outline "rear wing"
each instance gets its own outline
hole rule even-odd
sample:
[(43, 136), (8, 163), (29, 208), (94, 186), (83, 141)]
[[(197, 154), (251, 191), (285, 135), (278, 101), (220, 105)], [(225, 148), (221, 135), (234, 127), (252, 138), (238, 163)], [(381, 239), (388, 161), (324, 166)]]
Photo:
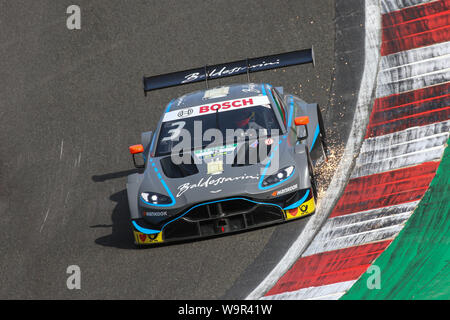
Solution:
[(144, 86), (144, 92), (146, 93), (153, 90), (181, 85), (203, 81), (220, 78), (249, 73), (302, 64), (311, 63), (315, 64), (313, 48), (272, 55), (255, 58), (241, 60), (232, 62), (197, 68), (176, 72), (147, 77), (143, 78)]

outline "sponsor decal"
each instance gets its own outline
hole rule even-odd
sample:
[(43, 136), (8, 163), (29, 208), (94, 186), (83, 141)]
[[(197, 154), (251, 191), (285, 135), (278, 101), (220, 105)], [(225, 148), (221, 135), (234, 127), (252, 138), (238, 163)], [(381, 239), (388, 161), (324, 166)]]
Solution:
[(226, 97), (229, 93), (229, 87), (220, 87), (218, 88), (210, 89), (205, 91), (205, 93), (203, 97), (203, 99), (213, 99), (217, 98)]
[(205, 105), (200, 107), (199, 112), (201, 114), (215, 112), (219, 110), (224, 110), (232, 108), (236, 108), (255, 105), (254, 104), (253, 98), (246, 98), (244, 99), (239, 99), (231, 101), (227, 101), (210, 105)]
[[(241, 67), (228, 68), (225, 66), (220, 69), (219, 68), (215, 68), (207, 73), (208, 78), (213, 78), (225, 76), (230, 76), (237, 73), (242, 72), (246, 72), (247, 66)], [(206, 74), (198, 72), (189, 74), (185, 76), (185, 79), (180, 83), (187, 83), (201, 79), (205, 79)], [(275, 60), (271, 61), (264, 61), (259, 64), (249, 65), (249, 69), (259, 68), (267, 66), (278, 65), (280, 64), (280, 59), (276, 58)]]
[(272, 145), (274, 141), (272, 138), (268, 138), (265, 140), (265, 144), (268, 145)]
[(155, 234), (150, 235), (141, 233), (142, 232), (134, 231), (133, 230), (136, 244), (148, 244), (159, 243), (163, 242), (162, 236), (162, 232)]
[(283, 211), (285, 212), (286, 220), (288, 220), (302, 217), (310, 214), (314, 212), (315, 208), (315, 204), (313, 196), (310, 200), (304, 202), (303, 204), (296, 208)]
[(279, 196), (286, 193), (296, 190), (298, 187), (298, 185), (296, 184), (291, 186), (290, 186), (286, 188), (276, 191), (275, 190), (272, 194), (272, 196)]
[(230, 100), (220, 102), (189, 107), (178, 110), (170, 111), (164, 114), (163, 122), (173, 121), (178, 119), (181, 117), (186, 118), (209, 114), (217, 112), (222, 112), (255, 106), (262, 106), (270, 108), (270, 102), (267, 96), (256, 96), (252, 97)]
[(148, 216), (167, 216), (167, 211), (148, 211), (144, 212), (145, 215)]
[(216, 186), (220, 185), (224, 183), (248, 180), (259, 180), (259, 175), (254, 176), (245, 174), (241, 176), (231, 177), (225, 177), (213, 178), (211, 175), (207, 178), (202, 178), (196, 183), (186, 183), (181, 185), (177, 187), (178, 192), (176, 196), (177, 198), (189, 190), (201, 188), (208, 188), (211, 186)]
[(184, 117), (188, 117), (195, 111), (191, 108), (186, 108), (188, 109), (183, 109), (178, 111), (177, 116), (180, 118)]
[(217, 161), (212, 161), (207, 163), (207, 174), (216, 175), (214, 174), (219, 174), (223, 172), (223, 161), (221, 160), (215, 160)]
[(198, 150), (194, 151), (194, 155), (198, 158), (200, 159), (204, 159), (213, 158), (220, 155), (225, 155), (232, 152), (236, 149), (237, 145), (237, 143), (233, 143), (235, 144), (230, 144), (222, 146), (215, 147), (203, 149), (204, 150)]

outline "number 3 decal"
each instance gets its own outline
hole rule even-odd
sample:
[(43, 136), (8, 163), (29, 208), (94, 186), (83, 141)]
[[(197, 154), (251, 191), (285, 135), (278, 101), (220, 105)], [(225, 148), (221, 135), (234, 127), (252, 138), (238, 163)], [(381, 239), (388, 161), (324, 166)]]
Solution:
[(184, 127), (185, 126), (185, 122), (184, 121), (180, 121), (172, 123), (171, 123), (170, 127), (177, 127), (168, 131), (169, 136), (165, 137), (161, 140), (162, 142), (167, 141), (172, 141), (176, 139), (180, 136), (181, 131)]

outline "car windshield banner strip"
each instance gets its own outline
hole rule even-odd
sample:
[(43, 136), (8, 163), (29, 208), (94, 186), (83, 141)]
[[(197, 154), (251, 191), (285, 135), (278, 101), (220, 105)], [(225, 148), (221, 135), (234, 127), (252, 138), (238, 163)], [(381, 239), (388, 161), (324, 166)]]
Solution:
[(231, 76), (247, 73), (247, 67), (249, 73), (302, 64), (310, 63), (314, 63), (314, 57), (313, 48), (272, 55), (255, 58), (241, 60), (233, 62), (201, 67), (188, 70), (153, 76), (148, 77), (144, 77), (144, 92), (175, 86)]
[(206, 115), (213, 114), (217, 112), (223, 112), (230, 111), (258, 106), (270, 108), (270, 102), (267, 96), (255, 96), (251, 97), (231, 100), (227, 100), (220, 102), (189, 107), (187, 108), (180, 109), (165, 113), (163, 120), (165, 122), (184, 119), (194, 117)]

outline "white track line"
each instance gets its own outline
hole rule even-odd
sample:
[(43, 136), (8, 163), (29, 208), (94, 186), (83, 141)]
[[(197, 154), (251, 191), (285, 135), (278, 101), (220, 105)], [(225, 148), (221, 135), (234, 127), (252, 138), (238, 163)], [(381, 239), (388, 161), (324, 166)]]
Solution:
[(447, 82), (450, 80), (450, 49), (449, 42), (446, 42), (409, 50), (381, 57), (381, 71), (379, 72), (376, 91), (378, 97), (383, 97), (407, 91), (415, 90), (430, 86)]
[(414, 210), (420, 201), (415, 201), (406, 203), (392, 206), (374, 209), (344, 215), (335, 217), (328, 219), (327, 224), (323, 226), (325, 227), (335, 228), (339, 227), (362, 221), (370, 220), (377, 217), (392, 216), (398, 214), (402, 214), (406, 212), (410, 212)]
[(449, 137), (449, 132), (427, 136), (419, 139), (391, 145), (385, 144), (378, 144), (378, 150), (370, 150), (361, 152), (357, 160), (356, 165), (359, 166), (375, 162), (389, 160), (411, 155), (417, 153), (425, 152), (430, 149), (444, 145), (447, 141)]
[(436, 2), (438, 1), (424, 0), (381, 0), (381, 7), (382, 5), (381, 12), (383, 14), (388, 13), (409, 7), (411, 7), (423, 4), (429, 2)]
[(372, 138), (366, 139), (363, 144), (360, 152), (363, 153), (372, 151), (376, 150), (382, 146), (395, 146), (417, 140), (426, 139), (427, 137), (439, 135), (448, 135), (450, 130), (450, 121), (441, 122), (419, 127), (414, 127), (398, 132), (392, 133), (385, 135)]
[(354, 281), (349, 281), (331, 284), (318, 287), (314, 287), (304, 288), (294, 291), (269, 296), (262, 298), (265, 300), (306, 300), (310, 299), (323, 300), (337, 300), (357, 281), (353, 280)]
[(402, 65), (406, 65), (418, 63), (429, 60), (439, 56), (445, 56), (450, 54), (450, 46), (445, 42), (443, 43), (439, 43), (424, 47), (421, 47), (395, 53), (385, 56), (381, 57), (381, 63), (380, 70), (387, 70), (395, 68)]
[(450, 69), (441, 70), (428, 73), (405, 79), (395, 82), (380, 83), (377, 87), (376, 92), (377, 97), (383, 97), (403, 92), (416, 90), (431, 86), (448, 82), (450, 78)]
[(403, 224), (395, 225), (362, 232), (351, 234), (344, 236), (320, 242), (316, 242), (312, 243), (304, 253), (304, 256), (307, 256), (317, 254), (328, 251), (332, 251), (346, 248), (358, 246), (372, 242), (376, 242), (384, 240), (393, 239), (400, 232), (403, 227)]
[(364, 141), (350, 178), (355, 178), (393, 170), (415, 165), (430, 161), (436, 161), (440, 159), (449, 137), (449, 129), (450, 121), (443, 122), (420, 127), (414, 127), (404, 130), (386, 135), (367, 139)]
[(447, 55), (437, 56), (427, 60), (404, 64), (391, 68), (380, 71), (378, 78), (378, 83), (384, 84), (393, 83), (422, 76), (426, 74), (430, 74), (434, 72), (441, 71), (445, 70), (450, 68), (450, 54), (445, 54)]
[[(388, 239), (388, 238), (392, 237), (392, 231), (400, 230), (403, 226), (404, 222), (410, 217), (413, 211), (407, 211), (407, 212), (380, 217), (370, 220), (353, 223), (350, 222), (348, 225), (332, 229), (332, 222), (321, 229), (319, 233), (301, 257), (304, 257), (329, 251), (332, 251), (366, 244), (370, 242)], [(364, 215), (364, 212), (360, 212), (359, 215)], [(382, 235), (385, 237), (378, 237)]]
[(378, 173), (385, 172), (402, 168), (417, 165), (426, 162), (433, 161), (437, 161), (441, 159), (444, 150), (447, 145), (441, 145), (435, 147), (417, 151), (406, 154), (393, 157), (386, 157), (385, 159), (362, 164), (358, 163), (353, 172), (351, 176), (352, 179), (357, 177), (366, 176)]

